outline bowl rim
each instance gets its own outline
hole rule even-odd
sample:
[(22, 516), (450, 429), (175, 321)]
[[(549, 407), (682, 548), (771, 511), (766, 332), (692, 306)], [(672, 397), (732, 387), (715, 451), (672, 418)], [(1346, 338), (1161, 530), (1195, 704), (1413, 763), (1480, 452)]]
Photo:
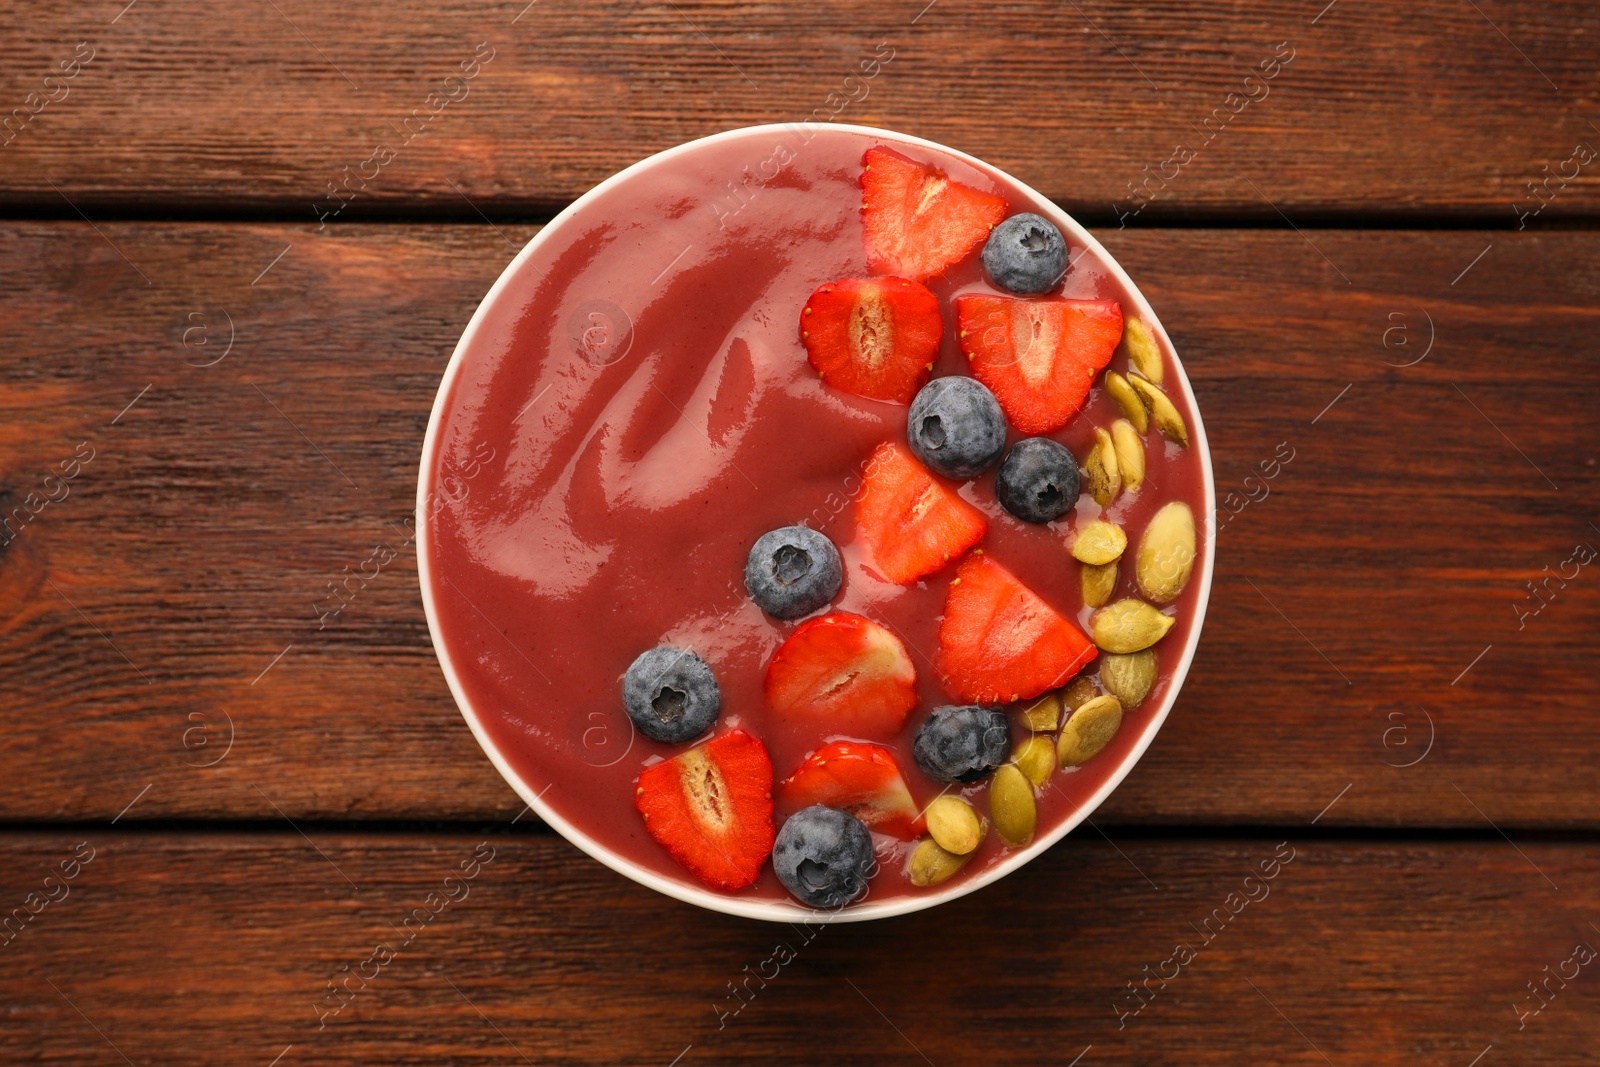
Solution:
[[(1196, 398), (1176, 348), (1142, 292), (1116, 259), (1078, 222), (1048, 198), (1000, 168), (944, 144), (895, 131), (855, 124), (807, 122), (758, 124), (721, 131), (652, 154), (615, 173), (574, 200), (529, 240), (500, 274), (472, 315), (449, 359), (435, 397), (421, 451), (417, 489), (415, 523), (418, 572), (430, 640), (456, 704), (476, 740), (498, 772), (535, 814), (579, 849), (617, 873), (669, 897), (716, 912), (772, 922), (820, 921), (854, 922), (910, 914), (968, 895), (1029, 863), (1085, 821), (1123, 781), (1157, 736), (1182, 688), (1201, 638), (1215, 565), (1215, 484), (1207, 436)], [(767, 132), (792, 134), (810, 129), (846, 131), (946, 154), (983, 171), (998, 171), (1035, 202), (1034, 208), (1099, 257), (1100, 262), (1123, 287), (1142, 320), (1152, 325), (1173, 356), (1172, 370), (1192, 416), (1190, 447), (1200, 455), (1204, 500), (1204, 555), (1195, 602), (1195, 618), (1171, 681), (1136, 745), (1096, 792), (1056, 828), (977, 875), (944, 888), (884, 901), (871, 900), (836, 910), (809, 909), (795, 901), (751, 899), (677, 881), (643, 867), (592, 838), (541, 799), (554, 782), (537, 792), (517, 773), (488, 734), (466, 694), (448, 652), (442, 645), (434, 593), (428, 487), (441, 445), (441, 426), (446, 400), (458, 379), (468, 349), (511, 281), (551, 233), (600, 195), (636, 174), (705, 146)]]

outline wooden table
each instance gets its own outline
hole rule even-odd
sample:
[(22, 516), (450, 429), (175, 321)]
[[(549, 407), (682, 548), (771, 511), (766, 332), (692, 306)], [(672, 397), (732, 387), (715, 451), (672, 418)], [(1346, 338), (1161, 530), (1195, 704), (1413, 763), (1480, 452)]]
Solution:
[[(1573, 559), (1598, 547), (1600, 172), (1594, 5), (1470, 0), (1196, 3), (612, 3), (98, 0), (47, 6), (4, 1), (0, 86), (1, 503), (14, 520), (0, 556), (0, 906), (32, 913), (0, 942), (4, 1061), (94, 1064), (532, 1063), (1331, 1064), (1588, 1064), (1600, 1042), (1600, 883), (1599, 575)], [(1204, 408), (1226, 520), (1201, 653), (1154, 748), (1088, 826), (1004, 882), (928, 914), (814, 933), (701, 913), (615, 877), (522, 812), (462, 724), (431, 651), (406, 530), (423, 427), (448, 353), (483, 292), (542, 220), (618, 167), (720, 128), (809, 117), (887, 126), (945, 142), (1006, 167), (1096, 228), (1167, 322)], [(491, 856), (471, 888), (384, 966), (372, 948), (473, 854)], [(382, 543), (399, 555), (323, 630), (313, 604)], [(1230, 908), (1244, 876), (1274, 854), (1290, 854), (1266, 899)], [(783, 941), (797, 957), (746, 1003), (729, 993)], [(328, 984), (356, 971), (362, 990), (337, 1016), (323, 1015)], [(889, 51), (876, 78), (846, 82), (864, 57)], [(1282, 442), (1295, 456), (1273, 479), (1259, 474)], [(444, 91), (455, 96), (426, 123), (405, 121)]]

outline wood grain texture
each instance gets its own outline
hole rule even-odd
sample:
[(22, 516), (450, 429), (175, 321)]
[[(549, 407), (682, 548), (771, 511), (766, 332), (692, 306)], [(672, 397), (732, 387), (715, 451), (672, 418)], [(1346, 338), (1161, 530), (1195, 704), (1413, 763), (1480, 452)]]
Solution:
[[(1207, 842), (1070, 840), (1002, 882), (929, 913), (862, 925), (811, 928), (729, 919), (657, 897), (548, 836), (338, 837), (124, 834), (88, 830), (92, 861), (0, 951), (0, 995), (8, 1009), (0, 1050), (8, 1061), (161, 1064), (486, 1063), (973, 1063), (1066, 1064), (1090, 1047), (1080, 1064), (1467, 1064), (1491, 1045), (1490, 1062), (1588, 1065), (1600, 1036), (1593, 961), (1573, 975), (1575, 945), (1599, 946), (1600, 862), (1592, 848), (1560, 845), (1398, 843), (1370, 845), (1275, 837)], [(82, 838), (31, 833), (0, 839), (0, 891), (7, 908), (21, 904)], [(490, 859), (426, 920), (401, 925), (477, 853)], [(328, 984), (352, 974), (342, 1011), (323, 1017)], [(1569, 977), (1536, 1001), (1527, 986), (1563, 969)], [(1142, 1010), (1127, 987), (1153, 974)], [(1169, 962), (1180, 944), (1195, 954), (1183, 968)], [(378, 945), (398, 954), (369, 966)]]
[[(942, 141), (998, 164), (1070, 208), (1105, 218), (1134, 207), (1129, 188), (1142, 186), (1152, 205), (1141, 221), (1196, 212), (1267, 219), (1330, 212), (1472, 214), (1515, 222), (1518, 212), (1549, 201), (1539, 219), (1594, 215), (1600, 200), (1594, 165), (1567, 164), (1579, 143), (1600, 144), (1592, 124), (1597, 77), (1590, 43), (1600, 32), (1600, 11), (1576, 0), (1527, 5), (1429, 0), (1407, 4), (1020, 3), (909, 0), (890, 4), (590, 3), (573, 0), (313, 4), (296, 0), (218, 10), (202, 0), (127, 5), (121, 0), (48, 7), (11, 0), (0, 5), (9, 61), (0, 80), (0, 116), (20, 108), (0, 147), (0, 201), (74, 216), (62, 198), (88, 212), (268, 209), (309, 219), (332, 206), (331, 184), (354, 196), (346, 219), (376, 212), (546, 212), (649, 153), (725, 128), (816, 117), (888, 127)], [(70, 81), (45, 83), (83, 42), (94, 56)], [(493, 51), (469, 83), (447, 83), (483, 42)], [(1294, 58), (1266, 81), (1246, 82), (1276, 55)], [(1567, 173), (1533, 200), (1527, 184)]]
[[(0, 284), (16, 313), (0, 355), (0, 484), (9, 513), (88, 441), (95, 456), (0, 554), (0, 754), (0, 819), (108, 819), (166, 818), (508, 819), (521, 809), (461, 723), (429, 645), (406, 528), (424, 426), (446, 358), (476, 303), (531, 228), (477, 226), (311, 226), (9, 223), (0, 226)], [(1536, 605), (1525, 583), (1557, 571), (1579, 543), (1600, 547), (1593, 409), (1600, 393), (1593, 295), (1600, 283), (1600, 240), (1589, 234), (1193, 230), (1105, 235), (1162, 316), (1196, 385), (1224, 501), (1257, 495), (1220, 533), (1216, 581), (1199, 654), (1174, 714), (1142, 762), (1096, 818), (1106, 822), (1304, 824), (1338, 797), (1319, 825), (1595, 828), (1600, 787), (1592, 771), (1600, 672), (1591, 653), (1600, 617), (1600, 583), (1590, 565), (1519, 623), (1516, 605)], [(355, 570), (381, 543), (400, 554), (323, 630), (314, 606), (347, 565)], [(1258, 470), (1286, 442), (1295, 457), (1268, 480)]]

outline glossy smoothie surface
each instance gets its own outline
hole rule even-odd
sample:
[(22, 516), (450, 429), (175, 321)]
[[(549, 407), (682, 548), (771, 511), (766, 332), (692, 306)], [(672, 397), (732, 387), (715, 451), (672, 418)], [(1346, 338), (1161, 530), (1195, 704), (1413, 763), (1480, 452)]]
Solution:
[[(845, 588), (829, 609), (856, 612), (895, 629), (913, 654), (921, 703), (889, 743), (920, 807), (941, 790), (912, 761), (911, 738), (930, 710), (954, 702), (938, 685), (931, 662), (953, 564), (908, 588), (874, 577), (862, 556), (852, 501), (875, 445), (905, 439), (907, 407), (843, 394), (820, 383), (798, 340), (799, 311), (820, 283), (866, 274), (858, 180), (865, 149), (882, 144), (1008, 200), (1011, 212), (1043, 208), (1003, 175), (913, 143), (846, 130), (766, 127), (679, 152), (626, 175), (553, 225), (490, 302), (439, 412), (437, 462), (424, 476), (436, 637), (491, 742), (541, 801), (606, 848), (667, 878), (699, 886), (647, 833), (634, 804), (634, 782), (642, 768), (690, 746), (656, 744), (634, 730), (621, 705), (620, 678), (635, 655), (662, 643), (694, 649), (715, 670), (724, 705), (715, 733), (739, 725), (766, 743), (779, 781), (824, 742), (846, 736), (780, 720), (765, 707), (761, 686), (769, 656), (796, 625), (768, 618), (746, 597), (741, 577), (751, 543), (772, 528), (803, 522), (832, 538), (845, 557)], [(1150, 726), (1192, 627), (1209, 531), (1200, 457), (1150, 430), (1146, 437), (1147, 480), (1104, 512), (1130, 536), (1118, 597), (1134, 595), (1131, 556), (1146, 522), (1168, 500), (1188, 501), (1201, 528), (1197, 572), (1173, 607), (1178, 623), (1158, 645), (1162, 678), (1105, 751), (1081, 769), (1054, 775), (1039, 799), (1039, 837), (1069, 818), (1117, 769)], [(1035, 527), (1014, 519), (994, 502), (993, 470), (958, 488), (991, 522), (982, 549), (1087, 632), (1077, 563), (1069, 554), (1074, 526), (1102, 515), (1086, 494), (1061, 522)], [(947, 332), (934, 376), (966, 372), (955, 336), (953, 296), (989, 288), (976, 254), (928, 286), (940, 299)], [(1125, 315), (1137, 314), (1109, 270), (1068, 235), (1072, 263), (1059, 296), (1123, 301)], [(1097, 425), (1107, 427), (1121, 414), (1098, 383), (1083, 411), (1054, 437), (1082, 457)], [(919, 894), (902, 873), (909, 844), (877, 836), (880, 867), (868, 900)], [(1006, 854), (993, 832), (957, 880), (970, 878)], [(789, 899), (769, 867), (741, 896)], [(1169, 396), (1193, 425), (1167, 355)], [(987, 784), (964, 790), (986, 812)], [(1127, 372), (1120, 352), (1110, 369)]]

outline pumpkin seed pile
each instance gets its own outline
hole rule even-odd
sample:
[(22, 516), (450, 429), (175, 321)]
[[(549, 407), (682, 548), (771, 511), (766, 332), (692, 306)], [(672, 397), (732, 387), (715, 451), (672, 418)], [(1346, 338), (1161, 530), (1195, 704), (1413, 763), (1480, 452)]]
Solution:
[[(1136, 711), (1153, 693), (1161, 671), (1157, 647), (1178, 621), (1167, 610), (1188, 586), (1197, 553), (1195, 516), (1187, 503), (1172, 500), (1155, 512), (1130, 552), (1128, 533), (1103, 514), (1078, 528), (1069, 548), (1079, 567), (1083, 604), (1096, 610), (1090, 619), (1090, 634), (1100, 652), (1093, 675), (1080, 675), (1066, 686), (1015, 705), (1015, 744), (1009, 761), (996, 770), (987, 788), (987, 817), (964, 797), (941, 795), (924, 812), (929, 833), (912, 852), (906, 872), (913, 886), (934, 886), (958, 873), (978, 850), (991, 827), (1004, 847), (1019, 849), (1033, 841), (1039, 818), (1038, 795), (1058, 771), (1070, 772), (1094, 759), (1114, 741), (1126, 714)], [(1163, 389), (1164, 361), (1150, 328), (1135, 317), (1125, 322), (1123, 342), (1128, 372), (1105, 371), (1104, 387), (1123, 415), (1108, 428), (1095, 427), (1094, 440), (1082, 460), (1082, 490), (1105, 511), (1123, 493), (1136, 493), (1146, 481), (1146, 435), (1152, 424), (1164, 438), (1186, 449), (1190, 439), (1184, 418)], [(1127, 558), (1138, 594), (1113, 600)]]

